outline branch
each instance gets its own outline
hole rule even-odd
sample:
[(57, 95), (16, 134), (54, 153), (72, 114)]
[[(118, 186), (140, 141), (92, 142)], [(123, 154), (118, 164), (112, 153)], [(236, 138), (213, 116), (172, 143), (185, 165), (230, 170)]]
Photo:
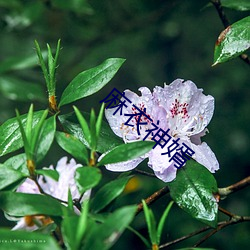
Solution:
[[(225, 13), (221, 4), (221, 1), (219, 0), (211, 0), (211, 2), (215, 7), (221, 20), (225, 29), (226, 28), (231, 25), (230, 24), (230, 23), (226, 15), (225, 14)], [(250, 65), (250, 60), (247, 54), (241, 54), (239, 57), (245, 62), (249, 65)]]
[[(166, 194), (169, 193), (169, 189), (166, 185), (166, 187), (164, 187), (157, 191), (147, 198), (145, 200), (146, 204), (149, 205), (153, 203), (160, 198)], [(139, 205), (138, 203), (137, 210), (136, 214), (140, 213), (143, 209), (143, 205), (141, 202)]]
[(143, 171), (138, 169), (134, 169), (134, 172), (139, 173), (139, 174), (147, 176), (156, 178), (155, 174)]
[(218, 189), (219, 195), (223, 198), (234, 192), (238, 191), (250, 185), (250, 176), (247, 177), (236, 183), (224, 188), (220, 188)]
[(239, 216), (235, 215), (230, 221), (225, 221), (221, 223), (220, 224), (217, 228), (213, 230), (206, 235), (193, 246), (196, 247), (203, 243), (205, 241), (214, 234), (226, 227), (230, 225), (237, 224), (243, 222), (245, 222), (250, 221), (250, 217), (248, 216)]
[[(232, 219), (229, 221), (225, 221), (218, 223), (218, 227), (210, 232), (205, 236), (198, 242), (194, 245), (194, 247), (198, 246), (211, 236), (222, 229), (230, 225), (234, 224), (238, 224), (238, 223), (250, 221), (250, 217), (245, 216), (245, 217), (234, 215)], [(207, 226), (189, 234), (164, 244), (160, 245), (159, 248), (164, 248), (178, 243), (194, 236), (209, 230), (213, 229), (212, 227), (208, 226)]]

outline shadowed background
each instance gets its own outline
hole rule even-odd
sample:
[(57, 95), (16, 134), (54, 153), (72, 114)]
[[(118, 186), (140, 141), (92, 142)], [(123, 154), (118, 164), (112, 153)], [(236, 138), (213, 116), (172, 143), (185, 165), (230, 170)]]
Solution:
[[(207, 94), (215, 97), (215, 110), (213, 118), (208, 127), (210, 133), (203, 138), (215, 153), (220, 164), (220, 169), (215, 175), (219, 187), (227, 186), (249, 175), (249, 124), (250, 120), (249, 106), (250, 102), (249, 67), (238, 58), (224, 64), (212, 68), (214, 44), (223, 27), (215, 9), (211, 7), (204, 8), (209, 1), (115, 0), (117, 1), (79, 0), (24, 1), (18, 0), (5, 1), (0, 0), (0, 106), (0, 124), (15, 115), (15, 108), (26, 114), (31, 101), (35, 104), (35, 110), (46, 108), (46, 91), (42, 73), (39, 66), (28, 68), (17, 70), (6, 67), (6, 60), (21, 58), (25, 59), (35, 54), (34, 43), (35, 38), (44, 50), (48, 42), (54, 49), (58, 39), (62, 39), (62, 48), (59, 58), (59, 67), (57, 73), (57, 95), (59, 99), (65, 87), (78, 73), (99, 64), (107, 58), (116, 57), (126, 58), (125, 63), (111, 82), (96, 94), (75, 103), (78, 108), (88, 112), (93, 106), (97, 111), (100, 107), (99, 100), (103, 99), (115, 86), (118, 90), (130, 89), (137, 92), (139, 87), (146, 86), (152, 90), (156, 85), (163, 86), (164, 82), (168, 84), (177, 78), (190, 79)], [(219, 249), (246, 249), (249, 244), (249, 222), (226, 228), (202, 245)], [(161, 242), (167, 242), (202, 227), (201, 223), (194, 220), (174, 205), (167, 222)], [(163, 182), (147, 177), (139, 177), (129, 191), (118, 201), (118, 206), (138, 202), (163, 186)], [(219, 205), (236, 214), (249, 215), (249, 191), (245, 190), (231, 195)], [(145, 249), (139, 239), (126, 232), (112, 249)], [(60, 157), (66, 154), (54, 143), (50, 151), (40, 167), (56, 163)], [(42, 86), (44, 93), (34, 91), (26, 95), (29, 100), (22, 98), (22, 87), (26, 83)], [(166, 196), (152, 206), (158, 219), (171, 198)], [(226, 12), (232, 23), (250, 14), (248, 12), (238, 12), (226, 9)], [(147, 235), (143, 215), (141, 214), (135, 219), (134, 226)], [(10, 82), (15, 83), (20, 89), (18, 94), (8, 89)], [(175, 247), (190, 246), (198, 240), (197, 237)], [(117, 174), (104, 171), (106, 179), (116, 178)], [(73, 111), (72, 106), (62, 107), (62, 113)], [(1, 216), (1, 224), (11, 226), (5, 219)], [(140, 168), (147, 170), (145, 162)], [(227, 219), (223, 215), (219, 219)]]

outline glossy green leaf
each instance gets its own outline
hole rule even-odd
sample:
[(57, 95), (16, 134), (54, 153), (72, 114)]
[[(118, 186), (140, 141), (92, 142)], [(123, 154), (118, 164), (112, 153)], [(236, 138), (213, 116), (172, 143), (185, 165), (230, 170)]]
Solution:
[(96, 137), (98, 141), (98, 139), (100, 134), (102, 123), (105, 106), (103, 102), (102, 104), (97, 118), (96, 125)]
[(29, 176), (29, 172), (27, 168), (26, 161), (27, 160), (26, 157), (25, 153), (17, 155), (11, 157), (4, 162), (4, 165), (8, 166), (10, 168), (17, 170), (25, 175)]
[(4, 165), (0, 164), (0, 190), (1, 190), (10, 185), (16, 182), (16, 181), (24, 179), (27, 176), (22, 173), (21, 172), (9, 167), (9, 166)]
[(193, 160), (189, 160), (184, 167), (183, 167), (178, 171), (176, 179), (168, 184), (170, 191), (170, 195), (178, 205), (182, 209), (198, 220), (199, 220), (212, 227), (216, 227), (217, 223), (218, 205), (213, 195), (213, 194), (218, 192), (217, 184), (215, 179), (211, 173), (203, 166)]
[(250, 10), (250, 1), (248, 0), (221, 0), (221, 3), (223, 7), (225, 7), (233, 9), (240, 11), (246, 11)]
[(95, 187), (100, 181), (102, 177), (101, 170), (95, 167), (80, 167), (82, 168), (77, 168), (75, 175), (75, 178), (78, 189), (81, 194), (82, 194), (89, 189)]
[(72, 135), (62, 132), (56, 132), (56, 139), (61, 148), (63, 149), (70, 154), (76, 159), (83, 164), (89, 165), (88, 164), (88, 153), (86, 147), (82, 142)]
[(98, 191), (94, 197), (91, 204), (91, 207), (94, 212), (98, 212), (104, 208), (108, 205), (116, 198), (122, 193), (128, 181), (132, 176), (128, 176), (126, 177), (122, 177), (110, 182), (106, 184), (99, 190)]
[(244, 18), (228, 27), (223, 31), (222, 32), (219, 36), (215, 46), (214, 57), (214, 62), (213, 66), (219, 63), (225, 62), (231, 59), (236, 57), (241, 54), (245, 51), (250, 47), (250, 16)]
[[(8, 120), (0, 126), (0, 156), (2, 156), (6, 154), (14, 151), (22, 147), (23, 143), (21, 135), (19, 128), (19, 125), (16, 117)], [(33, 127), (37, 124), (42, 115), (44, 111), (37, 111), (39, 112), (34, 112), (33, 123)], [(20, 116), (23, 124), (27, 123), (26, 122), (27, 114)]]
[(69, 84), (63, 92), (59, 106), (61, 106), (75, 101), (93, 94), (100, 90), (103, 87), (112, 79), (125, 60), (120, 58), (112, 58), (106, 60), (98, 66), (82, 72), (75, 77)]
[[(102, 124), (100, 132), (99, 139), (97, 145), (97, 152), (103, 153), (108, 151), (117, 146), (123, 144), (123, 143), (122, 139), (116, 136), (112, 130), (111, 130), (109, 125), (104, 121), (102, 121)], [(87, 141), (77, 120), (74, 115), (70, 114), (66, 115), (59, 116), (59, 119), (63, 126), (69, 133), (73, 135), (81, 141), (86, 147), (90, 148), (90, 147)], [(85, 113), (83, 113), (86, 118), (89, 119), (89, 114)]]
[(90, 232), (86, 240), (86, 243), (83, 248), (84, 250), (95, 249), (100, 249), (104, 250), (108, 249), (115, 243), (126, 228), (131, 222), (134, 218), (137, 207), (135, 206), (128, 206), (116, 210), (116, 211), (109, 215), (107, 219), (104, 222), (104, 223), (93, 228)]
[(7, 98), (11, 100), (28, 102), (29, 101), (45, 101), (46, 99), (43, 88), (38, 84), (28, 82), (12, 77), (1, 76), (3, 77), (0, 77), (0, 93)]
[(144, 141), (138, 141), (134, 142), (120, 145), (116, 147), (109, 152), (102, 158), (98, 164), (99, 166), (114, 163), (126, 161), (134, 159), (143, 155), (149, 152), (153, 147), (155, 143), (154, 142)]
[(40, 250), (59, 250), (61, 249), (56, 242), (53, 237), (47, 234), (39, 233), (35, 232), (19, 231), (12, 231), (2, 228), (0, 228), (0, 233), (1, 237), (0, 241), (0, 249), (3, 250), (9, 249), (12, 250), (21, 250), (19, 249), (25, 250), (29, 250), (33, 249)]
[(56, 117), (54, 116), (46, 120), (45, 121), (42, 128), (41, 134), (39, 138), (37, 153), (37, 160), (38, 162), (42, 160), (46, 155), (50, 148), (53, 142), (55, 136), (56, 126)]
[(0, 208), (5, 212), (12, 216), (16, 216), (35, 215), (41, 214), (55, 216), (62, 216), (63, 214), (63, 210), (67, 208), (66, 207), (56, 200), (48, 196), (36, 194), (19, 193), (11, 192), (1, 192), (0, 195)]

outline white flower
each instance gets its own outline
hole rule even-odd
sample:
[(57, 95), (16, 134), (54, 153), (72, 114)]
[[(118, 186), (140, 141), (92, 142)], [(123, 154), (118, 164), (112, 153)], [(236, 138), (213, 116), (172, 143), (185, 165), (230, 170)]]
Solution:
[[(125, 96), (133, 103), (127, 107), (123, 107), (123, 116), (118, 113), (113, 115), (115, 109), (106, 109), (105, 112), (106, 117), (112, 129), (117, 136), (122, 137), (125, 143), (142, 140), (146, 138), (146, 140), (152, 140), (156, 130), (149, 134), (148, 131), (154, 129), (156, 125), (160, 128), (165, 131), (169, 130), (168, 134), (181, 145), (183, 142), (196, 153), (191, 157), (204, 166), (213, 173), (219, 169), (219, 164), (213, 152), (205, 142), (201, 142), (201, 136), (205, 135), (207, 126), (211, 119), (214, 111), (214, 98), (209, 95), (207, 96), (202, 93), (203, 89), (197, 89), (196, 85), (191, 81), (185, 81), (181, 79), (177, 79), (169, 85), (162, 87), (155, 86), (152, 94), (146, 86), (139, 89), (142, 94), (141, 97), (129, 90), (125, 90)], [(170, 161), (171, 155), (165, 154), (172, 141), (171, 140), (162, 148), (159, 144), (147, 154), (133, 160), (116, 164), (107, 164), (106, 168), (112, 171), (127, 171), (133, 169), (146, 158), (149, 158), (148, 166), (154, 170), (156, 176), (165, 182), (169, 182), (175, 179), (177, 170), (174, 161)], [(142, 116), (140, 122), (146, 124), (138, 126), (138, 116), (133, 117), (128, 124), (134, 127), (126, 125), (129, 117), (124, 114), (134, 114), (138, 113), (135, 106), (146, 113), (148, 117)], [(176, 152), (174, 149), (172, 155)]]
[[(80, 195), (79, 191), (78, 191), (74, 177), (76, 169), (82, 165), (76, 163), (74, 159), (70, 160), (68, 164), (67, 157), (64, 157), (59, 160), (55, 169), (52, 165), (48, 168), (43, 168), (46, 169), (56, 170), (59, 174), (59, 178), (57, 182), (55, 180), (46, 176), (39, 176), (38, 183), (45, 193), (63, 201), (68, 201), (68, 190), (70, 190), (73, 199), (79, 199)], [(16, 226), (11, 230), (18, 230), (23, 229), (21, 230), (33, 231), (39, 228), (36, 224), (45, 225), (52, 222), (49, 217), (41, 216), (25, 216), (19, 220)], [(15, 190), (18, 192), (24, 193), (41, 194), (35, 182), (28, 178)], [(86, 192), (85, 192), (80, 202), (84, 201), (85, 199), (89, 198), (90, 194), (90, 189)], [(37, 222), (34, 225), (34, 219)]]

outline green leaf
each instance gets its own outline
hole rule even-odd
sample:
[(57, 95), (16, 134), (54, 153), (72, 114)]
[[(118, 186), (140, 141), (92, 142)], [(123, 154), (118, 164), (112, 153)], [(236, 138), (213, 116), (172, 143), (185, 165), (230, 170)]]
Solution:
[[(22, 147), (23, 143), (20, 131), (18, 122), (16, 117), (8, 120), (0, 126), (0, 156), (2, 156), (6, 154), (14, 151)], [(37, 111), (39, 112), (34, 112), (33, 117), (33, 127), (37, 124), (42, 115), (44, 111)], [(24, 124), (25, 124), (27, 118), (27, 114), (20, 116), (23, 125)]]
[(10, 185), (14, 183), (19, 180), (21, 180), (20, 181), (26, 177), (27, 176), (21, 173), (21, 172), (11, 168), (5, 165), (0, 164), (0, 190), (1, 190)]
[(89, 165), (88, 164), (89, 160), (88, 159), (88, 153), (86, 148), (84, 144), (75, 137), (67, 133), (61, 132), (56, 132), (56, 139), (61, 148), (63, 149), (70, 154), (76, 159), (83, 164)]
[(51, 146), (53, 142), (55, 136), (56, 128), (56, 117), (54, 116), (44, 121), (44, 122), (41, 133), (39, 139), (37, 151), (37, 161), (39, 162), (45, 157)]
[(27, 168), (26, 161), (27, 159), (25, 153), (17, 155), (16, 155), (10, 158), (4, 162), (4, 165), (9, 167), (10, 168), (17, 170), (27, 176), (29, 175), (29, 172)]
[(75, 175), (75, 178), (78, 189), (81, 194), (82, 194), (89, 189), (95, 187), (100, 181), (102, 177), (100, 169), (93, 167), (80, 167), (82, 168), (77, 168)]
[(215, 46), (214, 57), (214, 62), (213, 66), (219, 63), (225, 62), (231, 59), (236, 57), (241, 54), (245, 51), (250, 47), (250, 16), (244, 18), (228, 27), (223, 31), (222, 32), (219, 36)]
[(155, 244), (157, 244), (157, 238), (156, 227), (156, 223), (154, 215), (151, 209), (149, 209), (145, 201), (143, 200), (142, 199), (143, 208), (146, 221), (148, 229), (148, 231), (152, 245)]
[(91, 148), (94, 152), (96, 149), (96, 145), (97, 141), (96, 134), (96, 116), (94, 110), (95, 109), (91, 109), (90, 118), (90, 127), (91, 143)]
[(54, 180), (57, 181), (58, 181), (59, 177), (59, 173), (55, 170), (49, 169), (38, 169), (40, 170), (36, 170), (36, 172), (37, 174), (49, 177)]
[(74, 109), (78, 120), (81, 126), (81, 128), (85, 138), (86, 138), (88, 145), (91, 146), (91, 135), (90, 130), (88, 124), (86, 120), (79, 110), (78, 109), (77, 107), (73, 106)]
[(203, 166), (193, 160), (189, 160), (185, 166), (181, 168), (178, 172), (175, 180), (169, 183), (170, 194), (173, 199), (178, 205), (181, 208), (188, 213), (193, 217), (199, 220), (212, 227), (216, 227), (217, 223), (218, 205), (213, 195), (213, 194), (218, 192), (217, 184), (215, 179), (211, 173)]
[(35, 232), (19, 231), (11, 231), (6, 229), (0, 228), (1, 241), (0, 245), (0, 249), (23, 250), (28, 250), (32, 249), (41, 250), (59, 250), (61, 249), (53, 238), (49, 235), (44, 234)]
[(250, 10), (250, 1), (248, 0), (236, 0), (238, 1), (232, 0), (221, 0), (221, 3), (223, 7), (225, 7), (233, 9), (240, 11), (245, 11)]
[(98, 66), (82, 72), (75, 77), (69, 84), (63, 92), (59, 106), (62, 106), (93, 94), (95, 93), (105, 86), (114, 76), (125, 60), (120, 58), (112, 58), (106, 60)]
[(163, 228), (167, 217), (172, 206), (174, 202), (172, 200), (168, 205), (163, 214), (158, 225), (157, 232), (157, 244), (160, 244), (160, 241), (162, 233)]
[(100, 110), (96, 123), (96, 135), (97, 141), (98, 141), (101, 129), (103, 116), (105, 106), (103, 102), (102, 105), (100, 109)]
[(114, 213), (110, 214), (103, 224), (97, 226), (92, 229), (89, 234), (86, 240), (86, 243), (83, 248), (84, 250), (95, 249), (100, 249), (105, 250), (110, 248), (117, 240), (123, 232), (128, 225), (130, 224), (134, 217), (137, 207), (135, 206), (127, 206), (116, 210)]
[[(99, 139), (97, 145), (97, 152), (103, 153), (108, 151), (115, 147), (124, 143), (121, 138), (117, 137), (111, 129), (107, 122), (103, 121), (102, 120), (102, 124), (100, 132)], [(74, 113), (71, 113), (71, 114), (59, 116), (59, 119), (63, 126), (69, 133), (73, 135), (81, 141), (86, 147), (90, 148), (89, 144), (86, 139), (83, 133), (81, 128), (78, 123), (76, 117), (75, 119)], [(85, 117), (90, 118), (89, 114), (85, 113), (83, 113)]]
[(153, 147), (155, 143), (156, 142), (142, 141), (137, 141), (132, 143), (124, 144), (120, 145), (116, 147), (109, 152), (102, 158), (98, 164), (98, 166), (114, 163), (126, 161), (134, 159), (143, 155), (150, 151)]
[(63, 214), (63, 210), (67, 208), (66, 207), (56, 200), (48, 196), (36, 194), (17, 193), (13, 192), (1, 192), (0, 195), (0, 208), (7, 213), (12, 216), (38, 215), (41, 214), (53, 216), (62, 216)]
[(98, 191), (94, 197), (91, 204), (92, 209), (94, 212), (98, 212), (100, 211), (108, 205), (116, 198), (122, 193), (128, 181), (132, 176), (126, 176), (128, 177), (119, 178), (106, 184), (100, 189)]
[(217, 250), (213, 248), (198, 248), (194, 247), (196, 248), (187, 248), (175, 249), (178, 250)]
[(24, 102), (31, 101), (38, 101), (42, 102), (46, 100), (43, 89), (40, 85), (17, 79), (13, 77), (2, 76), (1, 78), (0, 76), (0, 93), (10, 100), (21, 101), (26, 101)]

